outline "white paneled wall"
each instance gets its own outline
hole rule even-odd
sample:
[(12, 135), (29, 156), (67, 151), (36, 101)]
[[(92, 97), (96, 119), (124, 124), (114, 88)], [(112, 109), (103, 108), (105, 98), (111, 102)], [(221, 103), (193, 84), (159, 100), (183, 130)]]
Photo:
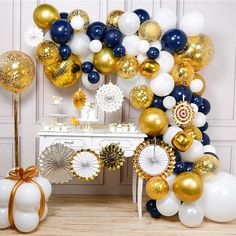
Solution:
[[(210, 136), (214, 145), (216, 146), (221, 162), (221, 169), (236, 174), (236, 160), (235, 156), (236, 144), (236, 105), (235, 96), (236, 80), (235, 76), (236, 36), (236, 1), (231, 0), (219, 1), (209, 0), (203, 1), (193, 0), (50, 0), (46, 1), (34, 0), (0, 0), (0, 26), (1, 30), (0, 49), (0, 53), (14, 49), (21, 50), (34, 57), (34, 51), (24, 43), (23, 36), (24, 31), (33, 24), (32, 15), (34, 8), (39, 4), (46, 2), (55, 6), (60, 12), (63, 11), (69, 12), (74, 9), (79, 8), (83, 9), (88, 12), (91, 21), (99, 20), (104, 21), (108, 12), (115, 9), (133, 10), (139, 8), (143, 8), (148, 10), (150, 14), (154, 15), (161, 6), (163, 8), (168, 7), (175, 11), (179, 18), (185, 13), (194, 10), (199, 11), (206, 17), (206, 27), (205, 31), (213, 39), (215, 46), (215, 57), (211, 65), (201, 72), (207, 83), (207, 90), (205, 96), (212, 103), (212, 110), (208, 117), (210, 126), (207, 132)], [(76, 114), (71, 103), (71, 97), (73, 93), (79, 86), (79, 84), (69, 89), (59, 89), (53, 86), (44, 76), (40, 65), (36, 63), (36, 78), (33, 84), (29, 90), (21, 96), (20, 111), (20, 141), (22, 164), (25, 167), (35, 163), (38, 155), (38, 145), (37, 132), (40, 126), (40, 122), (47, 120), (50, 113), (55, 112), (53, 106), (49, 105), (52, 95), (60, 95), (64, 97), (67, 105), (63, 108), (65, 112), (71, 115)], [(54, 187), (55, 192), (72, 193), (111, 194), (129, 194), (132, 172), (132, 163), (126, 163), (123, 169), (119, 172), (112, 172), (104, 171), (96, 181), (87, 184), (75, 181), (66, 185)], [(13, 125), (12, 95), (0, 88), (0, 176), (4, 176), (9, 169), (14, 166)], [(111, 115), (106, 115), (101, 112), (99, 115), (101, 122), (108, 123), (115, 120), (124, 121), (136, 121), (139, 113), (128, 105), (127, 101), (121, 111)], [(108, 77), (107, 81), (111, 80), (115, 82), (115, 78)], [(94, 96), (91, 92), (89, 96)]]

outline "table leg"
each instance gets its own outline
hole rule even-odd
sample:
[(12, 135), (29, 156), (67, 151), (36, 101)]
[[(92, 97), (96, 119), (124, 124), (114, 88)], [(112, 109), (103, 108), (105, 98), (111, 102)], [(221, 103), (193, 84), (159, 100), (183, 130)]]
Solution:
[(138, 178), (138, 214), (141, 219), (142, 217), (142, 200), (143, 184), (143, 179), (139, 177)]
[(132, 179), (133, 177), (132, 182), (132, 191), (133, 203), (136, 203), (137, 201), (137, 179), (138, 177), (136, 172), (133, 168), (133, 175)]

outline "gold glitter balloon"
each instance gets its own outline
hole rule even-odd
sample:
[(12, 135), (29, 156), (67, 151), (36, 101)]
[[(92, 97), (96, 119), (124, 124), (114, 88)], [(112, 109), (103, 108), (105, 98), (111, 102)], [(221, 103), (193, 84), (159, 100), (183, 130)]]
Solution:
[(160, 25), (157, 22), (150, 20), (143, 22), (140, 27), (138, 33), (140, 39), (146, 40), (150, 42), (152, 42), (156, 41), (160, 38), (161, 34), (161, 29)]
[(156, 77), (159, 71), (160, 67), (160, 66), (155, 60), (149, 59), (145, 59), (142, 63), (140, 67), (140, 74), (147, 78), (152, 79)]
[(121, 10), (115, 10), (111, 11), (108, 15), (106, 20), (106, 24), (108, 28), (114, 28), (112, 27), (118, 28), (118, 23), (120, 16), (125, 12)]
[(179, 132), (173, 137), (171, 141), (173, 146), (179, 150), (179, 151), (184, 152), (188, 150), (191, 146), (193, 142), (193, 138), (184, 131), (181, 131)]
[(62, 60), (61, 59), (50, 65), (44, 66), (44, 71), (46, 76), (49, 80), (51, 82), (56, 86), (58, 87), (62, 87), (62, 88), (71, 86), (77, 82), (77, 81), (80, 77), (82, 73), (81, 70), (81, 63), (78, 57), (74, 55), (71, 55), (70, 58), (64, 61)]
[(206, 180), (210, 178), (216, 174), (219, 168), (220, 164), (219, 160), (214, 156), (210, 154), (204, 154), (204, 155), (200, 157), (197, 161), (194, 162), (193, 168), (194, 172), (198, 173), (204, 180)]
[(182, 201), (187, 202), (193, 202), (199, 199), (201, 196), (203, 192), (203, 186), (204, 184), (202, 178), (197, 174), (193, 172), (183, 172), (175, 177), (173, 184), (173, 190), (177, 198)]
[(187, 62), (183, 61), (180, 61), (175, 64), (170, 73), (174, 79), (175, 83), (176, 86), (180, 85), (189, 86), (194, 77), (194, 69), (192, 65)]
[(139, 64), (136, 58), (137, 57), (127, 56), (122, 56), (124, 57), (119, 58), (116, 64), (116, 72), (119, 76), (123, 78), (128, 79), (134, 76), (138, 73), (139, 69)]
[(154, 177), (150, 179), (149, 179), (146, 184), (146, 192), (148, 196), (152, 199), (156, 200), (160, 200), (164, 198), (167, 194), (169, 190), (169, 186), (167, 181), (161, 177)]
[(45, 65), (49, 65), (55, 62), (57, 59), (59, 55), (59, 51), (57, 46), (54, 42), (47, 40), (46, 40), (38, 44), (38, 45), (36, 49), (36, 58), (41, 64)]
[(184, 132), (186, 133), (194, 139), (201, 141), (202, 139), (202, 131), (201, 133), (200, 129), (193, 125), (190, 125), (184, 128)]
[(203, 86), (202, 90), (196, 93), (193, 93), (193, 95), (195, 95), (202, 96), (206, 89), (206, 84), (205, 80), (200, 74), (196, 73), (195, 74), (194, 79), (198, 79), (202, 81), (203, 85)]
[(186, 48), (182, 53), (177, 55), (176, 58), (177, 61), (181, 61), (184, 60), (188, 62), (194, 67), (195, 71), (198, 71), (204, 67), (209, 64), (212, 59), (213, 55), (213, 45), (211, 39), (207, 36), (203, 34), (198, 35), (194, 36), (189, 36), (188, 38), (188, 42)]
[(6, 89), (7, 90), (13, 93), (21, 93), (27, 89), (31, 84), (33, 80), (35, 71), (35, 68), (33, 60), (27, 55), (25, 53), (18, 51), (8, 51), (0, 56), (0, 85)]
[(94, 58), (93, 62), (94, 66), (98, 72), (99, 72), (106, 75), (111, 73), (114, 72), (116, 64), (116, 58), (113, 53), (112, 49), (108, 48), (109, 47), (105, 47), (99, 52), (94, 54)]
[(154, 95), (152, 91), (149, 87), (145, 85), (141, 85), (133, 88), (130, 93), (130, 101), (132, 105), (136, 108), (140, 108), (144, 109), (150, 106), (152, 102)]
[(33, 16), (34, 21), (36, 25), (40, 28), (44, 30), (49, 30), (51, 26), (51, 24), (55, 21), (60, 19), (60, 15), (56, 8), (49, 4), (42, 4), (38, 6), (37, 6), (34, 11)]

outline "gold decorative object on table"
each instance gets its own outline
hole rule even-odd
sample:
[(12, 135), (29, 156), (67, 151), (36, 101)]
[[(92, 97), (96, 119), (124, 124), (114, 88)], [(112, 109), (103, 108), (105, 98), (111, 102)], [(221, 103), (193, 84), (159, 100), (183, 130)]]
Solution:
[(172, 139), (172, 145), (180, 151), (183, 152), (187, 151), (191, 146), (193, 144), (193, 140), (192, 136), (191, 136), (187, 133), (184, 131), (179, 131)]
[(119, 10), (114, 10), (110, 12), (107, 16), (106, 20), (106, 24), (108, 28), (114, 28), (112, 27), (118, 28), (118, 21), (120, 17), (124, 12), (125, 11)]
[(140, 67), (140, 74), (147, 78), (152, 79), (156, 77), (159, 71), (160, 67), (160, 66), (155, 60), (149, 59), (145, 59), (142, 63)]
[(185, 132), (189, 135), (194, 139), (201, 141), (202, 139), (202, 134), (201, 130), (197, 127), (193, 125), (188, 125), (190, 126), (186, 126), (184, 129), (184, 133)]
[(78, 109), (82, 109), (85, 105), (87, 100), (86, 98), (86, 94), (80, 89), (78, 91), (74, 93), (73, 98), (73, 103), (75, 108)]
[(80, 122), (77, 118), (73, 116), (70, 120), (70, 124), (75, 127), (76, 127), (80, 126)]

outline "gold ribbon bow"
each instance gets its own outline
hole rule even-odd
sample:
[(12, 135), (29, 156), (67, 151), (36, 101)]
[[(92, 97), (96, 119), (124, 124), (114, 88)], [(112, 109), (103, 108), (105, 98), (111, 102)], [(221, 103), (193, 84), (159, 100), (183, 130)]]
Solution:
[(24, 169), (20, 167), (14, 168), (16, 169), (9, 171), (9, 176), (5, 178), (8, 179), (17, 181), (11, 192), (9, 200), (8, 211), (8, 217), (10, 225), (14, 225), (14, 205), (15, 195), (17, 190), (24, 182), (33, 184), (39, 189), (41, 196), (40, 203), (40, 207), (38, 212), (39, 218), (40, 219), (42, 218), (45, 208), (45, 196), (44, 192), (42, 188), (37, 182), (32, 179), (37, 176), (38, 176), (39, 172), (39, 171), (38, 167), (34, 166), (30, 166), (24, 170)]

